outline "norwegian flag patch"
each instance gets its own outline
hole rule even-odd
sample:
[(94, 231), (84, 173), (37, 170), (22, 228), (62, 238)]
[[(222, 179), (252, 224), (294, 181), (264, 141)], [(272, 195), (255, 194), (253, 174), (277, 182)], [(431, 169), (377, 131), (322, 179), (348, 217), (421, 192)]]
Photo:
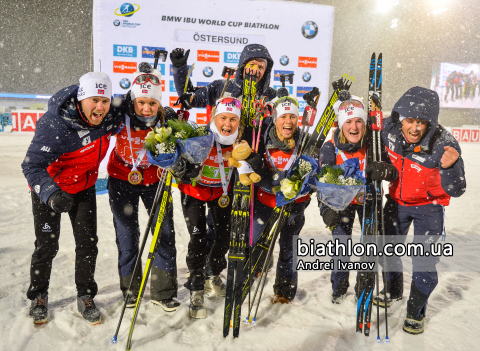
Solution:
[(227, 107), (226, 110), (229, 111), (233, 111), (233, 108), (229, 107)]
[(347, 113), (348, 117), (349, 116), (353, 114), (353, 113), (354, 112), (350, 111), (348, 112)]
[(148, 94), (148, 89), (143, 89), (142, 92), (142, 94)]
[(290, 107), (285, 107), (285, 110), (290, 110)]
[(100, 94), (104, 95), (104, 90), (102, 89), (98, 89), (98, 94)]

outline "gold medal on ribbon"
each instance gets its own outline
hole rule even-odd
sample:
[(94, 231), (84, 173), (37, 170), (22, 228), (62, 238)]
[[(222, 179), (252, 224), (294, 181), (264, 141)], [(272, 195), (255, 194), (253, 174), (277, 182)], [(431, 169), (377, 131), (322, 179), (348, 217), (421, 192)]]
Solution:
[(360, 194), (359, 192), (355, 198), (356, 203), (360, 205), (363, 205), (365, 198), (365, 194), (362, 192), (360, 192)]
[(131, 184), (135, 185), (139, 184), (142, 180), (142, 176), (140, 172), (136, 170), (132, 170), (128, 175), (128, 180)]
[(218, 203), (221, 208), (224, 208), (228, 206), (230, 202), (230, 199), (228, 195), (223, 195), (219, 198)]

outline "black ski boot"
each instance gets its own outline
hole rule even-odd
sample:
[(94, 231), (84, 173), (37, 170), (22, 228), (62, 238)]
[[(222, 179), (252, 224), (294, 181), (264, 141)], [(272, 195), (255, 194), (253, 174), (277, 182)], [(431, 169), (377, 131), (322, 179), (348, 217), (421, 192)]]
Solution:
[(426, 306), (428, 301), (428, 296), (422, 293), (416, 286), (414, 281), (412, 281), (409, 299), (407, 303), (407, 315), (404, 323), (403, 330), (408, 333), (413, 334), (420, 334), (424, 332), (424, 319), (426, 310)]
[(347, 276), (337, 283), (336, 288), (332, 293), (332, 295), (331, 300), (333, 304), (338, 304), (342, 303), (343, 300), (346, 295), (349, 285), (349, 277)]
[(40, 324), (45, 323), (48, 319), (48, 293), (42, 293), (37, 295), (37, 296), (33, 301), (32, 299), (29, 315), (32, 317), (35, 324)]
[(380, 291), (379, 295), (373, 299), (373, 304), (385, 309), (385, 306), (390, 307), (394, 301), (402, 300), (403, 296), (403, 271), (400, 275), (391, 281), (386, 282), (387, 293), (385, 299), (385, 288)]
[(173, 312), (180, 306), (180, 302), (173, 299), (177, 297), (177, 292), (178, 286), (177, 281), (177, 277), (176, 273), (168, 273), (161, 269), (154, 266), (151, 271), (150, 298), (152, 303), (162, 307), (166, 312)]
[(101, 322), (101, 316), (100, 311), (96, 308), (95, 304), (91, 295), (86, 295), (77, 297), (77, 304), (78, 310), (82, 316), (82, 317), (93, 325), (97, 324)]

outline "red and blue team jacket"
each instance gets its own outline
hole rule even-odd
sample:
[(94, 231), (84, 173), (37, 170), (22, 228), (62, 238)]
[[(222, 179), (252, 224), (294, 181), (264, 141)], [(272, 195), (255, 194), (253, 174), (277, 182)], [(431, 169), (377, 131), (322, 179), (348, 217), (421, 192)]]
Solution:
[(100, 163), (107, 153), (111, 134), (118, 128), (117, 113), (110, 111), (99, 126), (91, 126), (84, 122), (77, 108), (77, 85), (73, 85), (59, 91), (49, 100), (48, 111), (37, 121), (35, 133), (21, 167), (30, 187), (46, 204), (50, 195), (59, 190), (63, 190), (71, 194), (75, 194), (94, 185), (98, 177), (98, 170)]
[[(459, 197), (465, 192), (466, 184), (464, 165), (461, 155), (457, 160), (452, 166), (446, 169), (442, 168), (440, 161), (445, 151), (444, 147), (449, 146), (454, 148), (461, 154), (460, 146), (454, 137), (438, 123), (439, 106), (437, 93), (431, 90), (419, 87), (415, 87), (406, 92), (395, 105), (392, 111), (392, 116), (384, 120), (384, 125), (381, 135), (391, 162), (398, 169), (399, 177), (389, 184), (389, 195), (398, 203), (405, 206), (414, 206), (432, 204), (448, 205), (451, 197)], [(403, 134), (401, 127), (400, 116), (419, 118), (429, 122), (429, 126), (423, 139), (417, 144), (409, 144)]]

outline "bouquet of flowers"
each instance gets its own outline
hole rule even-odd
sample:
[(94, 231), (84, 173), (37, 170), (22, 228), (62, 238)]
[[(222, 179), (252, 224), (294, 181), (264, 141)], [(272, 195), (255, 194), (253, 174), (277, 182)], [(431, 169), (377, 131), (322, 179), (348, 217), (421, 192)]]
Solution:
[(150, 163), (165, 169), (169, 169), (173, 170), (180, 162), (180, 157), (184, 158), (190, 162), (195, 163), (203, 163), (208, 154), (213, 143), (213, 135), (209, 132), (205, 126), (198, 126), (187, 121), (182, 121), (175, 119), (167, 120), (167, 126), (153, 128), (147, 135), (145, 140), (144, 147), (147, 151), (147, 157)]
[(323, 203), (335, 210), (344, 210), (362, 190), (365, 184), (365, 180), (360, 171), (359, 161), (358, 158), (353, 158), (345, 161), (343, 164), (334, 166), (324, 166), (320, 168), (315, 178), (318, 199)]
[(311, 176), (316, 173), (318, 166), (317, 160), (305, 155), (301, 155), (295, 162), (291, 168), (287, 173), (286, 177), (280, 181), (280, 186), (273, 189), (276, 193), (276, 203), (278, 207), (282, 206), (297, 199), (298, 198), (307, 194), (312, 190), (312, 184), (310, 184)]

